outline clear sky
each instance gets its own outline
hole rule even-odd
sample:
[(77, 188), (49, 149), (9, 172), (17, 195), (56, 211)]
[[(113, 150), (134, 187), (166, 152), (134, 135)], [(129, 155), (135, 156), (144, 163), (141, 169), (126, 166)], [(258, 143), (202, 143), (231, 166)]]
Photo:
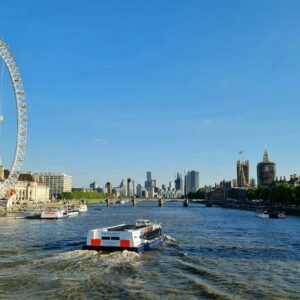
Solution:
[[(116, 185), (125, 177), (132, 177), (139, 182), (145, 181), (146, 171), (150, 170), (160, 185), (174, 179), (176, 172), (192, 169), (200, 170), (200, 185), (211, 184), (224, 178), (231, 179), (236, 176), (236, 163), (240, 151), (244, 149), (244, 159), (250, 159), (251, 175), (256, 178), (256, 165), (261, 159), (266, 144), (271, 160), (276, 162), (279, 176), (300, 173), (300, 101), (300, 0), (204, 1), (162, 1), (122, 0), (118, 1), (50, 0), (0, 0), (0, 33), (14, 54), (22, 73), (28, 101), (29, 123), (28, 149), (25, 170), (38, 171), (64, 171), (73, 176), (74, 186), (84, 186), (94, 180), (103, 185), (107, 180)], [(4, 122), (1, 139), (1, 155), (5, 165), (10, 162), (14, 145), (14, 107), (10, 84), (6, 75), (3, 105)]]

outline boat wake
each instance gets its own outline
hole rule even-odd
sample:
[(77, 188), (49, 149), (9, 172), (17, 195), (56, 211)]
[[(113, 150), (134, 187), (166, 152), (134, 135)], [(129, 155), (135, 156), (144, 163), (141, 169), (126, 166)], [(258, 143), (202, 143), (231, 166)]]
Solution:
[(170, 236), (166, 235), (165, 234), (166, 240), (166, 242), (170, 244), (176, 244), (177, 246), (177, 240), (174, 238)]

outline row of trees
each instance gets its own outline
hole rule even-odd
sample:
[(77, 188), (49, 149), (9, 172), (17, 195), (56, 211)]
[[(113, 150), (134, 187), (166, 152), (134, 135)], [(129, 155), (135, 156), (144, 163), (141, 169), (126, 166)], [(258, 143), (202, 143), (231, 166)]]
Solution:
[(188, 199), (205, 199), (206, 197), (205, 189), (203, 188), (198, 189), (196, 192), (191, 192), (187, 195)]
[(70, 200), (68, 199), (79, 199), (83, 198), (88, 199), (103, 199), (108, 197), (108, 195), (103, 193), (93, 192), (73, 191), (75, 192), (69, 192), (63, 193), (62, 199), (63, 198)]
[(258, 199), (262, 199), (269, 202), (277, 204), (291, 204), (300, 205), (300, 186), (295, 186), (288, 183), (278, 183), (273, 185), (268, 188), (262, 188), (262, 187), (255, 189), (251, 189), (247, 191), (247, 197), (249, 200)]

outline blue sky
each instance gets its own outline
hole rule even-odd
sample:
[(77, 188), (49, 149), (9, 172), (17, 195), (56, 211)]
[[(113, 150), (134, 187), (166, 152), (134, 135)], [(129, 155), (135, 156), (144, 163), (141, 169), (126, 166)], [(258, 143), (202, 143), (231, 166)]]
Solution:
[[(236, 176), (235, 164), (240, 150), (244, 150), (244, 158), (250, 160), (251, 176), (256, 177), (256, 165), (261, 159), (266, 144), (272, 161), (276, 162), (279, 176), (300, 173), (299, 147), (300, 113), (300, 57), (300, 1), (294, 1), (137, 1), (68, 1), (0, 0), (0, 33), (14, 54), (22, 73), (28, 101), (29, 125), (28, 150), (24, 170), (41, 171), (63, 171), (73, 175), (74, 186), (84, 186), (95, 179), (101, 185), (110, 180), (116, 186), (124, 177), (132, 177), (141, 182), (145, 181), (146, 171), (151, 170), (159, 184), (173, 180), (176, 172), (192, 169), (200, 170), (201, 185), (211, 184), (224, 178), (231, 179)], [(6, 165), (12, 160), (15, 127), (13, 96), (7, 79), (4, 85), (3, 113), (5, 117), (1, 139), (1, 156)]]

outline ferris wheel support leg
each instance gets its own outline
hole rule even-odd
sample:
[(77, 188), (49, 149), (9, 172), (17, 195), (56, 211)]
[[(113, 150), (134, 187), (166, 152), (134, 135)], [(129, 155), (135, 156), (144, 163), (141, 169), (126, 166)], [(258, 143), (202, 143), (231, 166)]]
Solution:
[(12, 196), (7, 200), (6, 209), (7, 211), (11, 211), (13, 207), (13, 204), (16, 199), (16, 196), (14, 195)]

